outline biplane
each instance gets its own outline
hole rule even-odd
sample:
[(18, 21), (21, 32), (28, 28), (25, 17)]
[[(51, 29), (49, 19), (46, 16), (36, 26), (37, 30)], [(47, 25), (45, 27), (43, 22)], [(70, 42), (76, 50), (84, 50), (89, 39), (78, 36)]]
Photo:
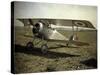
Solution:
[[(68, 46), (69, 48), (70, 43), (77, 45), (78, 45), (82, 46), (80, 44), (84, 45), (88, 45), (87, 43), (79, 41), (78, 39), (78, 35), (77, 32), (81, 31), (85, 31), (89, 30), (88, 31), (92, 30), (96, 30), (94, 26), (93, 27), (92, 23), (86, 20), (65, 20), (49, 19), (17, 19), (20, 21), (25, 25), (23, 26), (30, 26), (32, 28), (33, 38), (32, 36), (33, 40), (34, 41), (29, 41), (26, 45), (26, 48), (29, 50), (33, 49), (35, 47), (34, 40), (37, 38), (41, 39), (40, 40), (40, 41), (44, 41), (45, 39), (45, 42), (41, 45), (41, 49), (42, 53), (47, 53), (48, 49), (49, 49), (48, 47), (48, 43), (49, 41), (53, 42), (57, 41), (55, 42), (64, 42), (67, 48)], [(58, 31), (58, 30), (63, 31), (66, 33), (68, 31), (72, 31), (72, 34), (70, 34), (70, 37), (65, 37), (67, 36), (63, 35), (59, 32)]]

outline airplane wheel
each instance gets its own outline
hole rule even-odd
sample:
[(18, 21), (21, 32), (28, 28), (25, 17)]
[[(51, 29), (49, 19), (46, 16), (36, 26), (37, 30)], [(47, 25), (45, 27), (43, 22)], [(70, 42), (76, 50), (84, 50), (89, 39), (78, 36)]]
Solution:
[(43, 54), (47, 53), (48, 49), (48, 48), (47, 44), (45, 44), (41, 46), (41, 50)]
[(32, 42), (28, 42), (26, 46), (27, 50), (31, 50), (35, 47), (34, 46)]

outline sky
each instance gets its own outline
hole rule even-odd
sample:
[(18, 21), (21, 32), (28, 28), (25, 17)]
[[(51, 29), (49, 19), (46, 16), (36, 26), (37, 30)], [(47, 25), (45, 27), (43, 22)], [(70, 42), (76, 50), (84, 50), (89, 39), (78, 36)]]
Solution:
[(20, 18), (34, 18), (32, 19), (37, 18), (45, 18), (60, 19), (66, 19), (81, 20), (87, 20), (91, 22), (94, 26), (95, 27), (97, 27), (97, 7), (95, 6), (91, 6), (75, 5), (62, 4), (48, 3), (44, 3), (28, 2), (15, 2), (14, 5), (14, 13), (15, 11), (14, 16), (14, 20), (16, 25), (22, 25), (22, 23), (21, 23), (17, 20), (15, 19)]

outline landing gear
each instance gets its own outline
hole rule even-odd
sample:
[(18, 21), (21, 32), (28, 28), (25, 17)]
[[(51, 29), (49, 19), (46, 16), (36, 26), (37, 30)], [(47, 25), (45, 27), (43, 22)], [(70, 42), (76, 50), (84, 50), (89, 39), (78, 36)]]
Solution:
[(26, 49), (29, 50), (33, 50), (34, 46), (32, 42), (28, 42), (26, 45)]
[(48, 50), (47, 41), (45, 41), (43, 37), (40, 39), (36, 39), (36, 34), (33, 38), (33, 41), (32, 42), (28, 42), (26, 45), (26, 49), (29, 50), (37, 49), (34, 47), (40, 47), (41, 52), (44, 54), (46, 54)]
[(67, 48), (69, 45), (69, 40), (66, 44)]
[(43, 54), (46, 54), (48, 50), (48, 48), (47, 44), (43, 44), (41, 47), (41, 50)]

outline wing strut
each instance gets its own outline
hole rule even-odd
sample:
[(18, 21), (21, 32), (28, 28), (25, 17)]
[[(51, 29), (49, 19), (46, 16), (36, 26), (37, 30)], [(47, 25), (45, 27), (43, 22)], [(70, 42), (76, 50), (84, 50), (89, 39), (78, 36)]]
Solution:
[(78, 25), (75, 26), (77, 27), (75, 32), (74, 28), (75, 27), (72, 20), (72, 32), (73, 30), (72, 40), (78, 40)]

